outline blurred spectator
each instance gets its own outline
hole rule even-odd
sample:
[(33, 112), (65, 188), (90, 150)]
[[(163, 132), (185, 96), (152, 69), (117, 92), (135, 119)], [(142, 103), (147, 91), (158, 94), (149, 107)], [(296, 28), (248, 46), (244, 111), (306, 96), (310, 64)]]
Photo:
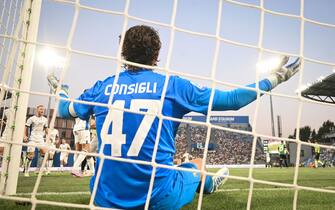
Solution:
[[(212, 129), (208, 149), (207, 160), (207, 164), (213, 165), (224, 164), (250, 164), (251, 154), (252, 148), (253, 136), (234, 132), (230, 132), (217, 129)], [(176, 151), (175, 159), (181, 159), (185, 153), (189, 153), (193, 158), (203, 158), (205, 144), (207, 133), (207, 127), (203, 126), (195, 126), (182, 124), (179, 128), (175, 140)], [(262, 148), (260, 143), (258, 141), (256, 149), (255, 163), (265, 163), (265, 155)]]

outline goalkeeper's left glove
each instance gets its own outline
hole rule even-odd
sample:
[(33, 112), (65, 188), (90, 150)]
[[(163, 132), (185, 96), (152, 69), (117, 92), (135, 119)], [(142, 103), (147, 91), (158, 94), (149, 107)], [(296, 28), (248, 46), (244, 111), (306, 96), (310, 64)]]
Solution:
[[(57, 88), (59, 84), (59, 80), (57, 78), (54, 74), (55, 73), (50, 73), (47, 75), (47, 79), (50, 87), (55, 94)], [(68, 96), (69, 86), (65, 84), (62, 84), (61, 86), (61, 90), (59, 94), (62, 95)]]
[(278, 68), (272, 70), (270, 75), (268, 78), (272, 85), (272, 88), (276, 87), (279, 84), (288, 80), (300, 70), (301, 60), (302, 59), (298, 58), (292, 63), (285, 66), (287, 63), (289, 59), (289, 57), (287, 56), (282, 56), (281, 59), (280, 64)]

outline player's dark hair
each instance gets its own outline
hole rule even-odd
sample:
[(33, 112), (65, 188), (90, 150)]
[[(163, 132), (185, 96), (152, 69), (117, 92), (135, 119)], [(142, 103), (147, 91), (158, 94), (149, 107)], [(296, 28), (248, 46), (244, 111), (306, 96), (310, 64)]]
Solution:
[[(124, 42), (122, 48), (122, 55), (125, 59), (125, 60), (141, 64), (153, 66), (157, 64), (160, 49), (161, 47), (161, 43), (159, 35), (157, 31), (153, 28), (148, 26), (142, 25), (138, 25), (130, 28), (127, 31), (124, 38)], [(141, 68), (134, 66), (125, 64), (127, 70), (137, 70)]]

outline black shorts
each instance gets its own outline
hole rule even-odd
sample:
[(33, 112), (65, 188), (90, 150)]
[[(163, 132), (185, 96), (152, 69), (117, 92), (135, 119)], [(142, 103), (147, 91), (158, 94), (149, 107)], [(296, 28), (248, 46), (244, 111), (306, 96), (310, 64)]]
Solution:
[(319, 160), (320, 154), (321, 153), (315, 153), (315, 159), (318, 160)]
[(286, 159), (286, 155), (284, 154), (280, 154), (280, 159)]

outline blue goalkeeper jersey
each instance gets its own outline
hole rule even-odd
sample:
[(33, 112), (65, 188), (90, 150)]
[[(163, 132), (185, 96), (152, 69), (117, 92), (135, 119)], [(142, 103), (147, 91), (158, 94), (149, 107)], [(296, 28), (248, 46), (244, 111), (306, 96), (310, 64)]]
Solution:
[[(99, 81), (91, 88), (85, 91), (78, 99), (84, 101), (108, 104), (112, 91), (114, 95), (112, 103), (116, 109), (110, 109), (101, 106), (78, 103), (71, 104), (65, 101), (60, 102), (60, 113), (63, 117), (77, 115), (80, 119), (88, 120), (91, 114), (95, 114), (99, 148), (104, 140), (104, 154), (122, 158), (146, 161), (151, 161), (159, 122), (158, 117), (151, 115), (146, 115), (131, 112), (159, 113), (161, 97), (166, 76), (143, 69), (136, 72), (125, 71), (119, 74), (118, 84), (113, 85), (115, 76), (109, 77), (103, 81)], [(143, 209), (147, 196), (152, 169), (150, 165), (139, 164), (109, 160), (105, 160), (103, 166), (94, 202), (99, 206), (127, 209)], [(164, 99), (162, 110), (162, 115), (180, 119), (186, 114), (193, 111), (205, 114), (207, 113), (211, 89), (206, 87), (200, 87), (178, 76), (170, 76), (167, 86), (167, 90)], [(256, 99), (256, 91), (241, 89), (236, 89), (229, 91), (215, 90), (212, 110), (236, 110), (248, 104)], [(175, 152), (175, 145), (174, 138), (180, 123), (168, 120), (163, 120), (155, 162), (160, 164), (173, 165), (173, 159)], [(151, 199), (151, 203), (155, 203), (163, 196), (172, 189), (177, 171), (157, 167)], [(267, 80), (261, 80), (259, 84), (260, 89), (267, 91), (271, 89), (271, 83)], [(92, 189), (97, 176), (92, 176), (90, 184)], [(97, 170), (101, 161), (98, 157), (96, 166)], [(64, 107), (69, 107), (69, 111), (64, 111)], [(255, 87), (254, 83), (248, 87)]]

